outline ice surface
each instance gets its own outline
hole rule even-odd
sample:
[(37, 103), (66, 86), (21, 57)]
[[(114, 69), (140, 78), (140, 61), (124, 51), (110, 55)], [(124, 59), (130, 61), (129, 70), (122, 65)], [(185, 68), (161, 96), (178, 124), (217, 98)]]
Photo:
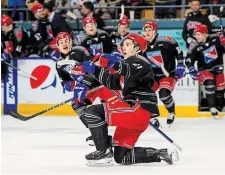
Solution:
[[(180, 154), (180, 162), (172, 166), (165, 163), (141, 164), (126, 166), (116, 165), (108, 167), (90, 167), (86, 166), (84, 156), (95, 148), (86, 146), (85, 139), (89, 134), (88, 130), (84, 127), (77, 117), (37, 117), (28, 121), (23, 122), (7, 116), (1, 117), (2, 123), (2, 174), (6, 174), (10, 173), (17, 174), (68, 174), (79, 175), (83, 174), (98, 175), (103, 175), (112, 174), (117, 175), (124, 174), (128, 175), (132, 174), (147, 175), (216, 175), (225, 175), (225, 120), (201, 119), (177, 119), (171, 129), (163, 128), (162, 130), (184, 149)], [(172, 148), (174, 147), (158, 133), (149, 127), (146, 131), (140, 138), (137, 145), (154, 147), (159, 148)], [(112, 127), (109, 132), (112, 133), (114, 129)], [(160, 122), (165, 123), (164, 117)]]

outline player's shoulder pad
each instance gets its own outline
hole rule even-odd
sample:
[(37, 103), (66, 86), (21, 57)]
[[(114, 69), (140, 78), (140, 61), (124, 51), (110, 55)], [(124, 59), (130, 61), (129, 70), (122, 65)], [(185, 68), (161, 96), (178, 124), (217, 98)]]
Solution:
[(72, 46), (71, 52), (74, 52), (72, 51), (77, 52), (75, 51), (83, 52), (86, 56), (90, 56), (90, 54), (86, 48), (82, 46), (74, 46), (73, 48)]
[(177, 43), (175, 39), (169, 36), (160, 36), (157, 38), (157, 42), (163, 41), (161, 42), (167, 42), (171, 44), (176, 44)]
[(209, 37), (211, 42), (215, 42), (218, 41), (220, 42), (220, 40), (219, 36), (215, 35), (210, 35), (207, 37)]
[(38, 30), (39, 24), (38, 20), (37, 20), (33, 22), (31, 26), (31, 30), (34, 32), (36, 32)]
[(81, 43), (85, 41), (85, 40), (89, 38), (89, 36), (85, 33), (81, 33), (83, 34), (79, 34), (80, 40)]
[(108, 35), (109, 37), (109, 35), (106, 31), (98, 29), (97, 28), (97, 33), (100, 35)]
[(15, 26), (15, 28), (13, 30), (14, 35), (18, 43), (19, 41), (19, 44), (22, 40), (23, 36), (23, 28), (20, 26)]

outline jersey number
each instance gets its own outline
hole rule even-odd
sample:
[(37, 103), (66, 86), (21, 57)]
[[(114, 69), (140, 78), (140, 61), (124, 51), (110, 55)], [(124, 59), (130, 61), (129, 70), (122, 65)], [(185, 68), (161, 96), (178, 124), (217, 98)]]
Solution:
[(38, 41), (43, 37), (41, 37), (40, 33), (37, 33), (34, 35), (36, 40)]

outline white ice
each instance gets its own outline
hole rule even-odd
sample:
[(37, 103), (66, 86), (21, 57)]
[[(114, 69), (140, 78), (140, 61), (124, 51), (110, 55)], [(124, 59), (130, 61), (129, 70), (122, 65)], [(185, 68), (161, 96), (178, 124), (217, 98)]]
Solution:
[[(184, 149), (180, 154), (180, 160), (177, 164), (171, 165), (164, 163), (140, 164), (129, 166), (116, 165), (108, 167), (87, 167), (84, 156), (95, 149), (86, 145), (85, 139), (89, 134), (88, 130), (83, 126), (77, 117), (37, 117), (25, 122), (17, 120), (8, 116), (1, 117), (2, 123), (2, 174), (6, 174), (10, 173), (17, 174), (69, 174), (78, 175), (85, 174), (95, 175), (111, 174), (118, 175), (122, 174), (157, 175), (225, 175), (225, 119), (217, 120), (209, 119), (177, 119), (171, 128), (163, 128), (162, 130), (169, 136), (179, 145)], [(153, 129), (149, 127), (146, 131), (140, 138), (137, 145), (140, 146), (146, 146), (158, 148), (174, 148), (172, 145)], [(165, 123), (165, 118), (162, 118), (160, 122)], [(109, 132), (112, 133), (114, 129), (112, 127)]]

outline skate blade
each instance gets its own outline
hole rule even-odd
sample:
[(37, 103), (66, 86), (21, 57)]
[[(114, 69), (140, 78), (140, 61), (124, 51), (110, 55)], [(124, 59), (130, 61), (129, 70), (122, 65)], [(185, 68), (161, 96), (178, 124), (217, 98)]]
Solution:
[(212, 117), (216, 120), (219, 120), (221, 118), (217, 115), (216, 115)]
[(109, 166), (114, 165), (114, 163), (113, 158), (104, 158), (106, 159), (96, 160), (87, 160), (87, 161), (86, 165), (89, 166)]

